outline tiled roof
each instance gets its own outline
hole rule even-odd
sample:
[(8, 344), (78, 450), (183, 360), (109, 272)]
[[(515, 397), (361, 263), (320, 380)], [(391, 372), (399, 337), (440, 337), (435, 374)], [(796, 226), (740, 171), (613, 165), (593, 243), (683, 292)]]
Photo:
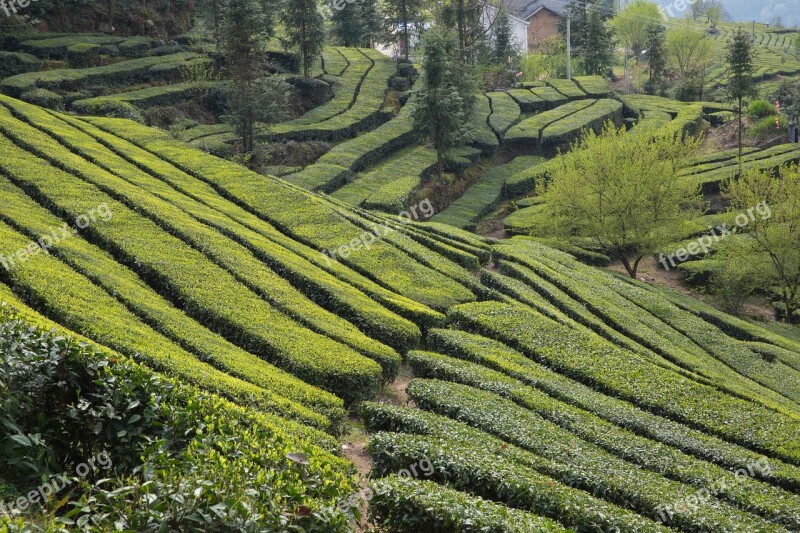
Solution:
[(545, 8), (557, 14), (562, 14), (565, 10), (567, 4), (567, 0), (503, 0), (503, 3), (510, 13), (525, 20), (540, 9)]

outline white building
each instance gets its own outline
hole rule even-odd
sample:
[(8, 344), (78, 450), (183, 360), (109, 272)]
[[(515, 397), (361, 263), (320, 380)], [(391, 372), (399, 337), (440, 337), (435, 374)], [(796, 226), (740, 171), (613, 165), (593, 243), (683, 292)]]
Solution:
[[(521, 54), (526, 54), (528, 50), (529, 23), (522, 19), (507, 11), (511, 26), (515, 44)], [(491, 38), (493, 39), (493, 34), (499, 10), (495, 6), (487, 5), (484, 11), (483, 20), (485, 26), (489, 32)]]

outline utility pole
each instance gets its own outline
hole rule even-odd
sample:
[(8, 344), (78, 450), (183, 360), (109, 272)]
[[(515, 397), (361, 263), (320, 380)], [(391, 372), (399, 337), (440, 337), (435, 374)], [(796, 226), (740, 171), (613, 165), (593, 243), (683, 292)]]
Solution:
[(754, 43), (756, 38), (755, 31), (755, 21), (753, 21), (752, 24), (752, 39)]
[(572, 80), (571, 55), (571, 13), (568, 12), (567, 17), (567, 79)]

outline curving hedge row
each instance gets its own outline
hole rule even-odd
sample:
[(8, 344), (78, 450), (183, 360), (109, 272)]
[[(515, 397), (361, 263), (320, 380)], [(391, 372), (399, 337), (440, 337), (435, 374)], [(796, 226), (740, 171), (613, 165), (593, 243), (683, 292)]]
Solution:
[[(769, 521), (790, 527), (800, 519), (800, 496), (748, 477), (741, 479), (728, 469), (701, 460), (612, 424), (587, 411), (556, 399), (500, 372), (475, 364), (433, 353), (411, 352), (408, 359), (417, 376), (462, 384), (425, 380), (412, 382), (409, 391), (417, 405), (467, 423), (533, 452), (558, 461), (567, 461), (581, 471), (565, 478), (574, 481), (588, 475), (582, 486), (590, 491), (615, 490), (611, 499), (623, 498), (618, 504), (636, 506), (641, 513), (658, 518), (659, 505), (672, 499), (682, 500), (698, 489), (718, 488), (716, 497), (742, 510), (736, 511), (726, 504), (723, 509), (751, 527), (764, 527), (764, 522), (742, 512), (756, 514)], [(683, 517), (675, 524), (691, 529), (702, 529), (706, 519), (719, 520), (714, 527), (731, 528), (727, 516), (720, 517), (715, 510), (709, 509), (694, 517)], [(770, 474), (771, 466), (767, 459), (742, 464), (758, 475)], [(525, 368), (506, 360), (507, 368), (525, 375)], [(650, 491), (631, 498), (631, 491)], [(570, 456), (563, 457), (563, 449), (570, 449)], [(599, 481), (612, 476), (616, 481)], [(719, 505), (711, 499), (709, 508)], [(558, 478), (560, 474), (555, 472), (548, 474)], [(487, 392), (476, 392), (475, 387)]]
[[(345, 212), (337, 208), (329, 201), (280, 180), (260, 175), (235, 164), (177, 144), (168, 143), (147, 145), (161, 155), (160, 150), (168, 152), (166, 159), (175, 163), (182, 169), (209, 183), (225, 197), (231, 199), (274, 226), (284, 234), (317, 250), (316, 261), (331, 269), (335, 261), (327, 260), (321, 253), (326, 250), (336, 250), (362, 237), (366, 231), (384, 231), (358, 217), (345, 218)], [(413, 259), (405, 250), (391, 243), (400, 237), (395, 233), (390, 233), (367, 249), (360, 249), (357, 254), (337, 257), (339, 262), (376, 282), (384, 288), (417, 302), (417, 308), (427, 320), (438, 320), (438, 315), (430, 313), (430, 308), (445, 309), (454, 303), (475, 300), (475, 295), (459, 281), (471, 279), (469, 273), (441, 256), (423, 248)], [(440, 274), (444, 269), (460, 279), (455, 281), (450, 275)], [(420, 254), (428, 257), (422, 264)], [(268, 184), (269, 194), (264, 193)]]
[(538, 96), (528, 89), (510, 89), (507, 93), (518, 105), (522, 113), (528, 114), (543, 111), (547, 108), (547, 102), (542, 98)]
[[(237, 280), (232, 274), (208, 260), (206, 256), (160, 228), (154, 221), (138, 214), (97, 187), (56, 168), (3, 140), (3, 148), (14, 155), (13, 161), (3, 165), (10, 180), (46, 204), (53, 211), (73, 219), (102, 203), (106, 203), (114, 215), (109, 221), (92, 226), (87, 232), (91, 239), (112, 252), (118, 260), (128, 265), (150, 283), (159, 287), (162, 293), (191, 316), (246, 350), (260, 355), (309, 382), (339, 395), (348, 402), (370, 396), (377, 387), (381, 376), (381, 367), (355, 350), (305, 328), (273, 307)], [(92, 176), (83, 175), (83, 179), (103, 177), (105, 191), (113, 177), (90, 164), (94, 171)], [(62, 161), (76, 166), (83, 164), (74, 156), (66, 156)], [(155, 202), (166, 213), (175, 208), (165, 202)], [(14, 133), (21, 135), (22, 129), (17, 127)], [(226, 295), (224, 302), (219, 299), (220, 293)]]
[[(271, 391), (233, 377), (200, 360), (145, 324), (113, 297), (67, 266), (51, 256), (40, 253), (25, 262), (19, 263), (13, 270), (0, 272), (0, 278), (12, 287), (23, 300), (64, 326), (152, 368), (229, 398), (238, 403), (297, 420), (318, 428), (329, 428), (330, 422), (328, 418)], [(5, 252), (29, 247), (30, 238), (14, 230), (4, 222), (0, 222), (0, 234)], [(8, 173), (8, 167), (3, 163), (1, 172)], [(6, 140), (0, 137), (0, 144), (5, 149)]]
[(0, 91), (11, 96), (18, 97), (25, 92), (38, 88), (42, 88), (54, 91), (75, 91), (98, 86), (106, 87), (132, 85), (153, 81), (177, 81), (182, 75), (182, 69), (188, 64), (200, 62), (209, 62), (209, 58), (193, 53), (180, 53), (163, 56), (134, 59), (108, 65), (81, 69), (61, 69), (20, 74), (3, 80), (0, 84)]
[(547, 161), (538, 165), (524, 169), (510, 176), (503, 185), (502, 196), (505, 199), (517, 198), (532, 193), (535, 189), (539, 181), (545, 178), (550, 170)]
[[(697, 488), (665, 478), (622, 459), (543, 418), (537, 414), (495, 394), (459, 384), (427, 379), (415, 380), (408, 387), (409, 396), (422, 408), (465, 423), (546, 459), (528, 466), (566, 485), (582, 489), (598, 497), (658, 521), (662, 505), (684, 501), (694, 495)], [(682, 529), (703, 530), (722, 529), (726, 531), (778, 531), (783, 528), (710, 497), (707, 502), (700, 502), (695, 509), (688, 509), (671, 517), (668, 523)], [(439, 357), (435, 354), (412, 352), (412, 363), (415, 369), (423, 365), (437, 365)], [(797, 518), (791, 509), (797, 505), (797, 498), (784, 493), (789, 513), (782, 518), (791, 525)], [(728, 473), (724, 481), (735, 483), (734, 475)], [(719, 469), (718, 474), (725, 476), (726, 471)]]
[(688, 135), (694, 136), (698, 135), (701, 131), (704, 115), (703, 109), (700, 103), (686, 106), (679, 111), (675, 119), (671, 121), (658, 131), (658, 135), (686, 137)]
[(607, 98), (610, 92), (608, 82), (600, 76), (576, 76), (572, 79), (581, 90), (591, 97), (596, 98)]
[(549, 79), (544, 80), (546, 84), (565, 96), (570, 99), (578, 99), (587, 98), (587, 94), (573, 81), (565, 79)]
[(403, 349), (416, 344), (420, 337), (419, 328), (409, 320), (400, 317), (351, 285), (341, 281), (312, 262), (306, 257), (317, 258), (320, 254), (287, 238), (271, 226), (235, 204), (223, 198), (207, 184), (128, 142), (92, 127), (84, 122), (67, 119), (119, 154), (124, 154), (126, 158), (184, 194), (201, 203), (192, 210), (193, 216), (235, 240), (247, 248), (270, 268), (281, 275), (317, 304), (338, 314), (374, 338), (388, 339), (392, 346)]
[(520, 156), (506, 164), (493, 167), (481, 177), (458, 199), (453, 202), (444, 210), (434, 216), (432, 220), (461, 228), (468, 229), (474, 228), (479, 219), (490, 212), (498, 206), (502, 199), (502, 192), (503, 186), (509, 177), (519, 172), (535, 167), (544, 161), (541, 157), (531, 156)]
[[(690, 168), (685, 170), (686, 174), (683, 178), (697, 183), (703, 187), (704, 192), (713, 192), (718, 191), (721, 183), (739, 174), (738, 155), (726, 161), (699, 165), (696, 169)], [(795, 144), (786, 144), (751, 153), (743, 157), (745, 170), (773, 170), (783, 165), (800, 161), (800, 148)]]
[(622, 104), (616, 100), (602, 99), (591, 105), (544, 127), (541, 131), (540, 142), (544, 145), (549, 145), (566, 148), (573, 142), (581, 137), (584, 132), (588, 130), (599, 131), (609, 120), (617, 124), (622, 120)]
[(452, 322), (505, 342), (521, 350), (527, 355), (585, 383), (590, 384), (607, 393), (632, 402), (645, 409), (706, 430), (711, 433), (794, 464), (800, 463), (800, 424), (796, 420), (749, 401), (736, 398), (640, 359), (630, 352), (616, 347), (593, 334), (568, 328), (520, 306), (485, 302), (454, 307), (449, 314)]
[[(38, 126), (67, 146), (66, 150), (52, 139), (19, 123), (6, 126), (15, 131), (28, 133), (29, 150), (94, 184), (114, 199), (147, 216), (166, 231), (203, 253), (207, 259), (222, 268), (248, 289), (300, 324), (355, 349), (381, 363), (389, 378), (396, 373), (400, 358), (394, 350), (368, 337), (347, 321), (317, 306), (276, 273), (265, 267), (259, 259), (243, 246), (213, 230), (187, 214), (201, 211), (213, 218), (215, 213), (115, 154), (84, 133), (45, 113), (34, 110), (30, 114), (37, 117)], [(82, 155), (95, 165), (86, 164), (74, 157), (73, 153)]]
[(502, 92), (493, 92), (486, 95), (490, 100), (492, 113), (489, 118), (489, 124), (495, 133), (499, 138), (503, 138), (508, 129), (518, 121), (521, 114), (520, 108), (516, 101), (506, 93)]
[[(473, 434), (471, 441), (457, 439), (449, 432), (426, 436), (407, 434), (379, 433), (370, 440), (370, 448), (376, 474), (382, 476), (402, 470), (427, 458), (436, 470), (432, 477), (436, 481), (445, 482), (457, 489), (519, 509), (555, 519), (567, 527), (576, 527), (582, 530), (645, 532), (646, 531), (670, 531), (655, 522), (606, 502), (579, 490), (563, 485), (515, 459), (526, 454), (499, 441)], [(530, 455), (530, 461), (547, 462), (534, 456)]]
[[(234, 376), (313, 409), (336, 422), (344, 416), (342, 401), (331, 394), (311, 386), (214, 334), (181, 312), (143, 282), (131, 271), (116, 262), (110, 254), (80, 238), (74, 238), (62, 242), (50, 252), (81, 274), (87, 277), (119, 300), (150, 326), (202, 360)], [(32, 239), (48, 234), (56, 227), (60, 227), (63, 222), (31, 199), (4, 178), (0, 178), (0, 188), (4, 200), (0, 208), (0, 218)]]
[[(687, 426), (647, 412), (625, 401), (604, 394), (560, 374), (548, 369), (502, 343), (485, 337), (457, 330), (432, 329), (426, 340), (431, 348), (464, 361), (471, 362), (502, 373), (565, 403), (597, 416), (625, 430), (628, 436), (632, 433), (670, 447), (666, 448), (659, 446), (653, 449), (663, 450), (671, 456), (682, 457), (681, 461), (695, 461), (688, 457), (676, 455), (672, 448), (679, 450), (685, 454), (733, 470), (748, 464), (762, 464), (765, 457), (746, 448), (735, 445)], [(754, 477), (770, 484), (796, 492), (800, 485), (800, 468), (771, 458), (769, 472), (757, 471)], [(504, 391), (513, 392), (514, 388), (498, 387), (492, 390), (505, 395)], [(482, 370), (481, 379), (474, 382), (482, 383), (489, 374)], [(602, 441), (608, 443), (604, 432), (595, 436)], [(690, 478), (694, 473), (689, 471), (681, 474)], [(650, 461), (651, 456), (643, 454), (641, 459)], [(572, 418), (564, 416), (563, 421), (568, 422)], [(658, 465), (658, 460), (647, 464)], [(467, 374), (452, 374), (457, 377)], [(462, 368), (467, 369), (462, 362)]]
[(492, 113), (492, 109), (488, 95), (478, 95), (472, 118), (471, 118), (469, 146), (477, 148), (485, 155), (493, 155), (496, 151), (499, 145), (498, 137), (489, 123)]
[[(389, 309), (416, 322), (427, 325), (440, 323), (444, 316), (426, 306), (387, 289), (366, 276), (339, 262), (327, 260), (319, 251), (286, 235), (267, 221), (254, 210), (219, 185), (233, 179), (232, 184), (240, 184), (250, 181), (253, 192), (263, 185), (264, 176), (256, 176), (234, 164), (188, 148), (184, 144), (164, 140), (163, 134), (128, 121), (93, 118), (91, 122), (143, 146), (165, 164), (173, 165), (194, 178), (208, 199), (215, 202), (225, 199), (220, 205), (234, 217), (276, 245), (285, 248), (289, 253), (273, 250), (280, 263), (279, 269), (290, 279), (310, 290), (314, 290), (313, 296), (325, 302), (332, 299), (334, 304), (346, 308), (358, 317), (372, 316), (376, 319), (359, 318), (358, 322), (364, 324), (376, 324), (385, 332), (378, 337), (405, 339), (409, 335), (418, 335), (413, 331), (409, 334), (406, 326), (394, 326), (398, 317), (389, 314), (384, 320), (372, 312), (373, 307), (357, 301), (359, 294), (368, 301), (372, 299)], [(268, 180), (275, 185), (275, 191), (287, 194), (292, 198), (301, 191), (283, 181)], [(301, 260), (300, 265), (293, 258), (295, 253)], [(315, 269), (305, 268), (310, 263)]]
[(14, 52), (0, 51), (0, 79), (5, 78), (19, 74), (36, 71), (41, 68), (41, 61), (36, 57), (30, 54), (19, 52)]
[(412, 143), (415, 139), (411, 114), (414, 108), (413, 98), (403, 108), (395, 118), (373, 130), (348, 141), (339, 144), (319, 159), (316, 164), (310, 166), (300, 172), (286, 177), (287, 180), (310, 190), (326, 192), (331, 192), (342, 186), (353, 174), (371, 166), (384, 157)]
[[(301, 140), (314, 139), (318, 140), (337, 141), (351, 138), (361, 131), (372, 130), (390, 118), (392, 114), (383, 110), (389, 79), (396, 73), (396, 64), (375, 50), (367, 49), (357, 49), (352, 52), (360, 54), (366, 59), (367, 68), (359, 82), (351, 91), (350, 87), (337, 92), (352, 95), (350, 104), (340, 112), (322, 120), (317, 120), (321, 115), (316, 114), (309, 118), (308, 114), (297, 120), (312, 121), (307, 123), (286, 123), (273, 126), (258, 135), (266, 140), (295, 139)], [(355, 75), (358, 71), (358, 64), (354, 65), (352, 59), (348, 58), (351, 64), (345, 74), (346, 78)], [(309, 113), (328, 105), (324, 104)]]
[[(555, 254), (550, 249), (528, 239), (516, 239), (511, 246), (498, 247), (497, 254), (525, 266), (556, 285), (580, 304), (630, 338), (649, 349), (649, 358), (652, 363), (677, 371), (692, 379), (764, 405), (790, 413), (798, 412), (795, 404), (770, 388), (759, 385), (758, 376), (774, 374), (770, 368), (766, 368), (763, 360), (759, 362), (739, 344), (705, 322), (694, 322), (695, 326), (705, 332), (706, 338), (699, 341), (678, 331), (670, 324), (649, 312), (630, 313), (631, 301), (613, 289), (619, 283), (618, 278), (577, 263), (572, 257)], [(536, 287), (536, 281), (523, 274), (521, 279)], [(563, 274), (564, 265), (569, 265), (571, 272), (569, 276)], [(779, 379), (775, 383), (791, 387), (784, 380)], [(539, 254), (536, 260), (530, 260), (531, 252)], [(508, 273), (519, 276), (519, 269)], [(745, 370), (737, 374), (736, 368)]]
[(508, 130), (504, 139), (505, 144), (511, 147), (516, 147), (535, 146), (540, 142), (542, 131), (547, 127), (578, 112), (591, 106), (597, 102), (596, 100), (581, 100), (571, 102), (551, 110), (543, 112), (520, 122)]
[(456, 531), (468, 533), (535, 533), (568, 531), (551, 520), (472, 496), (433, 482), (417, 480), (395, 475), (372, 481), (371, 487), (375, 494), (370, 504), (370, 511), (375, 518), (393, 531), (412, 533), (423, 531)]
[(347, 67), (337, 78), (334, 90), (334, 98), (328, 102), (309, 111), (301, 117), (281, 124), (275, 127), (288, 131), (301, 126), (305, 126), (325, 121), (343, 113), (353, 106), (357, 98), (359, 89), (365, 78), (373, 67), (372, 62), (357, 50), (350, 48), (335, 49), (346, 61)]
[[(333, 197), (346, 203), (355, 206), (363, 205), (365, 201), (371, 201), (371, 197), (385, 186), (391, 187), (396, 180), (406, 177), (417, 177), (417, 184), (411, 184), (412, 189), (420, 184), (422, 179), (428, 179), (435, 170), (437, 162), (436, 153), (425, 147), (410, 147), (401, 150), (370, 170), (332, 193)], [(395, 214), (404, 209), (388, 209)]]
[(69, 57), (69, 48), (84, 45), (95, 45), (103, 48), (103, 52), (115, 55), (135, 56), (137, 52), (145, 52), (157, 43), (151, 38), (134, 36), (122, 37), (98, 34), (99, 35), (73, 35), (27, 40), (20, 42), (20, 49), (43, 59), (64, 59)]
[(416, 175), (411, 175), (398, 178), (380, 187), (365, 200), (363, 204), (363, 208), (383, 211), (389, 213), (397, 213), (402, 211), (409, 206), (422, 187), (422, 179)]
[(771, 344), (795, 352), (800, 352), (800, 343), (782, 335), (774, 333), (770, 330), (734, 316), (724, 313), (698, 300), (684, 297), (678, 293), (668, 290), (647, 286), (641, 287), (656, 293), (660, 296), (665, 298), (677, 306), (713, 324), (730, 336), (745, 342), (753, 342)]
[(103, 116), (115, 116), (119, 118), (131, 118), (126, 116), (110, 115), (100, 115), (97, 111), (103, 107), (118, 103), (129, 104), (141, 109), (159, 106), (172, 106), (184, 101), (200, 97), (208, 94), (209, 90), (224, 88), (226, 82), (184, 82), (170, 85), (153, 87), (110, 95), (86, 99), (78, 100), (71, 104), (71, 110), (80, 114), (89, 114)]

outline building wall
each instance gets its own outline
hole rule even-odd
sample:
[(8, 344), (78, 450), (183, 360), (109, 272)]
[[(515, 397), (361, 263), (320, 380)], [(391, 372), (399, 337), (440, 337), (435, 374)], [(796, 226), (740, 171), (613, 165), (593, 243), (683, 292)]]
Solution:
[[(529, 50), (529, 43), (528, 38), (529, 34), (528, 29), (528, 24), (524, 21), (511, 15), (510, 19), (515, 42), (520, 52), (524, 54)], [(495, 19), (497, 15), (497, 11), (494, 6), (488, 5), (483, 14), (483, 26), (488, 28)], [(490, 39), (494, 40), (493, 34)]]
[(558, 34), (558, 27), (559, 17), (547, 9), (543, 9), (530, 18), (530, 24), (528, 28), (528, 45), (529, 51), (537, 51), (541, 42)]

